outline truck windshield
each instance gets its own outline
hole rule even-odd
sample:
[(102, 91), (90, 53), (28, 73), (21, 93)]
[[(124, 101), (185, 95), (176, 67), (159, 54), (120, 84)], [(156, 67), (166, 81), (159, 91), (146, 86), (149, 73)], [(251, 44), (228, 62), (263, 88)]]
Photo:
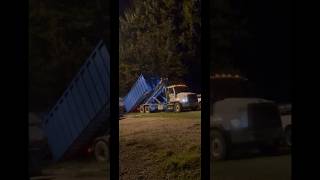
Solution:
[(187, 86), (176, 86), (178, 87), (174, 87), (175, 92), (176, 94), (179, 93), (184, 92), (188, 92), (189, 91)]

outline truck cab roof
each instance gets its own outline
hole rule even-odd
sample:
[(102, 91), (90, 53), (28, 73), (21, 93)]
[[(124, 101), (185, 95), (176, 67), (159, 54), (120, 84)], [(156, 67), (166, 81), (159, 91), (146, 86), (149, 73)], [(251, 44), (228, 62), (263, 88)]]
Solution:
[(177, 84), (173, 85), (167, 86), (167, 88), (182, 87), (189, 87), (187, 85), (183, 84)]
[(237, 97), (235, 98), (227, 98), (217, 101), (218, 102), (223, 102), (230, 103), (228, 102), (235, 103), (247, 103), (245, 104), (254, 103), (259, 103), (268, 102), (272, 102), (274, 101), (264, 99), (262, 98), (253, 98), (255, 97), (249, 98), (245, 98)]

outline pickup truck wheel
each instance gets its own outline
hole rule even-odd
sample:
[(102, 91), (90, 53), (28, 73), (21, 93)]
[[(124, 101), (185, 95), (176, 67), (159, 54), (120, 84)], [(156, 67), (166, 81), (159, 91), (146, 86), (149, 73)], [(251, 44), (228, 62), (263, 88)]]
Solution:
[(291, 127), (290, 126), (286, 128), (285, 131), (285, 137), (286, 145), (290, 147), (292, 146), (292, 142), (291, 139), (292, 141), (291, 136)]
[(96, 159), (99, 162), (104, 162), (109, 161), (109, 147), (107, 143), (108, 142), (102, 141), (104, 140), (100, 140), (95, 143), (94, 151)]
[(215, 130), (211, 130), (210, 145), (211, 158), (214, 160), (222, 160), (226, 159), (227, 155), (227, 145), (226, 140), (223, 134), (219, 131)]
[(175, 103), (174, 107), (174, 111), (177, 112), (181, 112), (182, 111), (182, 107), (180, 103)]

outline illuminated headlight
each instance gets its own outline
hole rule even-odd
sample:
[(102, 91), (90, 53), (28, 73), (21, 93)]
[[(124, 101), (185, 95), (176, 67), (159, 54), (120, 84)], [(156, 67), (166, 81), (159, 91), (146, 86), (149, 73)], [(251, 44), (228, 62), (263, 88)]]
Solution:
[(188, 100), (186, 96), (185, 98), (183, 98), (181, 99), (182, 103), (184, 103), (188, 102)]

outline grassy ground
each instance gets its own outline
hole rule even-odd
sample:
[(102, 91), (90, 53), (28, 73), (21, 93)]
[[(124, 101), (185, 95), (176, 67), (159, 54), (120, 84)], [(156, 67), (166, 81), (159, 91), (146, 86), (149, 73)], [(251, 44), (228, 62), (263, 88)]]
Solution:
[(214, 162), (213, 167), (213, 174), (214, 180), (257, 180), (255, 179), (264, 180), (291, 180), (291, 155), (286, 155), (272, 156), (258, 156), (253, 158), (245, 159), (232, 160), (226, 161)]
[(120, 179), (200, 179), (200, 131), (201, 127), (200, 122), (200, 111), (192, 111), (194, 112), (172, 113), (154, 113), (148, 114), (132, 113), (127, 115), (124, 119), (120, 121), (119, 127), (120, 135)]
[(87, 159), (68, 161), (64, 162), (60, 162), (50, 165), (47, 166), (42, 169), (43, 175), (39, 177), (34, 177), (30, 179), (32, 180), (41, 180), (39, 179), (56, 180), (106, 180), (108, 175), (107, 172), (107, 167), (106, 163), (101, 163), (97, 162), (94, 158), (87, 158)]

